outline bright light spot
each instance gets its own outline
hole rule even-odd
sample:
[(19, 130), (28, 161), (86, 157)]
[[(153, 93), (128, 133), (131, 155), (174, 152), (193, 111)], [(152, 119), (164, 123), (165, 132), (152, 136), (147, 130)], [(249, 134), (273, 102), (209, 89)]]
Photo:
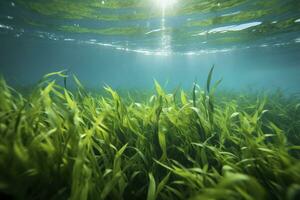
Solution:
[(146, 35), (156, 32), (158, 32), (163, 30), (165, 29), (160, 28), (159, 29), (155, 29), (147, 32), (144, 34)]
[(65, 38), (64, 41), (75, 41), (75, 39), (69, 38)]
[(100, 2), (102, 3), (103, 6), (105, 3), (105, 1)]
[[(247, 23), (236, 25), (232, 25), (220, 27), (214, 28), (208, 31), (204, 31), (196, 34), (191, 35), (194, 36), (204, 36), (211, 33), (225, 33), (229, 31), (239, 31), (262, 24), (262, 22), (249, 22), (251, 23)], [(256, 31), (256, 29), (254, 29), (251, 31)]]
[(0, 28), (11, 30), (12, 30), (14, 29), (10, 26), (5, 25), (1, 24), (0, 23)]
[(173, 6), (176, 2), (178, 0), (154, 0), (156, 1), (156, 5), (163, 9), (166, 9)]
[(268, 45), (267, 44), (264, 44), (260, 45), (260, 47), (268, 47)]
[(239, 31), (252, 27), (257, 26), (263, 23), (261, 22), (248, 22), (250, 23), (246, 23), (237, 25), (232, 25), (220, 27), (212, 29), (207, 33), (215, 33), (219, 32), (223, 33), (229, 31)]
[(240, 11), (236, 11), (236, 12), (227, 13), (220, 16), (230, 16), (235, 15), (240, 13)]

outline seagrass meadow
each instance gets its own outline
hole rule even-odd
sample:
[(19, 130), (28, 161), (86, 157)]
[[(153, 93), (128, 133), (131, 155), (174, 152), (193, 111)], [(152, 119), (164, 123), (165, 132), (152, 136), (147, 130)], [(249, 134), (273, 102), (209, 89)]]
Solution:
[[(76, 77), (66, 76), (62, 71), (45, 75), (41, 80), (30, 92), (23, 95), (6, 84), (5, 79), (0, 80), (0, 190), (2, 199), (68, 199), (72, 200), (101, 199), (145, 199), (149, 200), (186, 199), (196, 200), (207, 199), (244, 199), (248, 200), (275, 199), (298, 200), (300, 196), (300, 95), (287, 95), (277, 92), (262, 94), (253, 93), (223, 92), (216, 89), (220, 82), (212, 83), (213, 67), (209, 73), (205, 87), (201, 87), (194, 82), (192, 91), (176, 90), (172, 92), (166, 92), (158, 82), (154, 82), (155, 92), (137, 102), (134, 96), (121, 95), (106, 85), (106, 95), (92, 93), (85, 89)], [(65, 84), (73, 80), (77, 89), (68, 90)], [(65, 86), (55, 83), (60, 79), (64, 80)]]

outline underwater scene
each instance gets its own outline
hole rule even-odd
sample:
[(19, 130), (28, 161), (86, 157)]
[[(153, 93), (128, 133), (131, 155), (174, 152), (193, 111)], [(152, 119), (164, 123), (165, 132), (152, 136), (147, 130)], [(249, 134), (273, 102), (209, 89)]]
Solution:
[(300, 0), (0, 0), (0, 200), (19, 200), (173, 200), (300, 200)]

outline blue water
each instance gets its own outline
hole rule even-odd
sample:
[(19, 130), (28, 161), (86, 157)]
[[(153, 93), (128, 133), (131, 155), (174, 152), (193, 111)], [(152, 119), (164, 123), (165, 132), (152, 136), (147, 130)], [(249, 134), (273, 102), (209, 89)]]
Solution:
[[(162, 13), (161, 7), (147, 3), (127, 6), (120, 3), (108, 4), (97, 1), (74, 1), (79, 3), (75, 6), (65, 0), (57, 1), (12, 1), (2, 0), (0, 4), (0, 73), (11, 85), (20, 86), (26, 86), (36, 83), (44, 74), (68, 68), (70, 74), (76, 74), (86, 87), (99, 88), (106, 84), (110, 85), (115, 88), (132, 89), (146, 89), (153, 88), (153, 79), (157, 80), (167, 88), (174, 88), (178, 86), (189, 89), (195, 79), (201, 85), (205, 84), (207, 73), (212, 65), (216, 65), (214, 79), (224, 78), (220, 87), (232, 90), (274, 90), (279, 88), (291, 92), (300, 92), (300, 20), (299, 1), (266, 1), (264, 5), (261, 1), (188, 1), (181, 1)], [(146, 6), (151, 7), (149, 12)]]

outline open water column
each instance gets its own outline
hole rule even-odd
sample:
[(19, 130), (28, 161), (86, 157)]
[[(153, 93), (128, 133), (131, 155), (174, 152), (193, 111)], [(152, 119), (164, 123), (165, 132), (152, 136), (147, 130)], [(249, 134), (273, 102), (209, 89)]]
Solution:
[(168, 200), (172, 199), (209, 200), (296, 200), (300, 199), (300, 14), (300, 0), (78, 0), (0, 0), (0, 199), (105, 200)]

